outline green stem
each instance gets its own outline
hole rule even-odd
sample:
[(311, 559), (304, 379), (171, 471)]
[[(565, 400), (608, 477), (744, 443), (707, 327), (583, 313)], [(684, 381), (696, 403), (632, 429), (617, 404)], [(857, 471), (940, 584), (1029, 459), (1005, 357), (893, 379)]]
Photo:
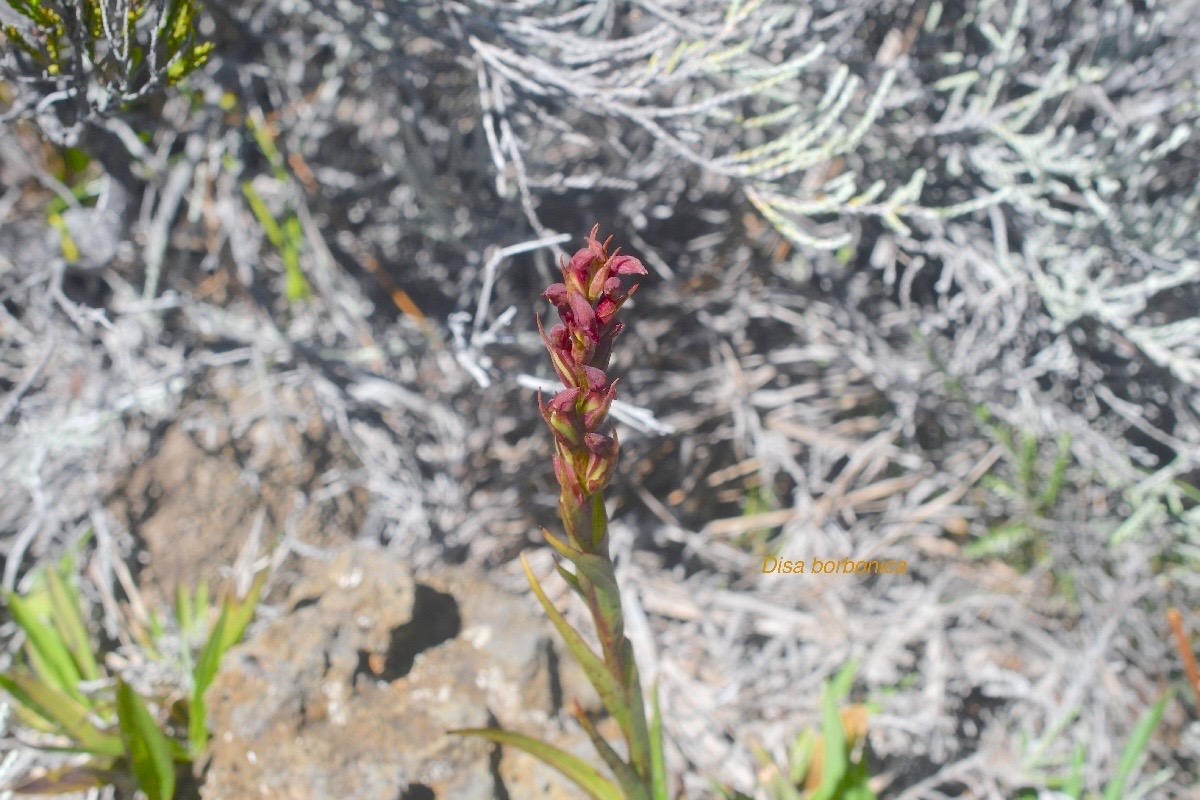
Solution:
[(623, 730), (629, 750), (631, 766), (650, 789), (652, 780), (650, 739), (639, 674), (631, 643), (625, 635), (619, 588), (607, 543), (607, 514), (602, 495), (598, 493), (592, 497), (591, 534), (593, 551), (577, 561), (577, 573), (584, 598), (596, 628), (605, 665), (623, 691), (625, 702), (630, 711), (628, 729)]
[(607, 543), (607, 513), (602, 492), (592, 496), (592, 510), (591, 531), (592, 551), (609, 558)]

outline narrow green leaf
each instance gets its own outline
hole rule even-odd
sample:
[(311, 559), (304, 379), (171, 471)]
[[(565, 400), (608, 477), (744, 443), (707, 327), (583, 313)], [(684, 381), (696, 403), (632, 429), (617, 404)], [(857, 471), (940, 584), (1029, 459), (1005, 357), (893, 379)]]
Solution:
[(602, 660), (592, 650), (577, 631), (571, 627), (557, 610), (544, 592), (527, 561), (522, 554), (522, 566), (533, 591), (554, 626), (596, 690), (606, 709), (624, 731), (630, 731), (630, 713), (621, 688)]
[(607, 537), (608, 523), (607, 513), (602, 493), (598, 493), (592, 497), (592, 541), (593, 549), (599, 550)]
[(774, 800), (803, 800), (803, 795), (793, 784), (789, 783), (784, 775), (780, 773), (775, 773), (771, 780), (768, 795)]
[(155, 641), (159, 641), (166, 635), (166, 629), (163, 622), (163, 618), (157, 609), (151, 609), (149, 617), (150, 638)]
[(110, 772), (87, 763), (86, 765), (55, 770), (21, 784), (13, 789), (13, 794), (26, 795), (55, 795), (76, 794), (111, 784), (116, 776)]
[(260, 113), (254, 111), (246, 117), (247, 126), (260, 149), (267, 158), (278, 178), (282, 172), (282, 177), (286, 178), (287, 174), (283, 167), (284, 161)]
[(728, 787), (719, 785), (715, 781), (709, 780), (710, 788), (719, 795), (720, 800), (754, 800), (751, 796), (745, 794), (739, 791), (734, 790)]
[(1146, 711), (1140, 719), (1122, 753), (1115, 776), (1107, 785), (1103, 796), (1103, 800), (1121, 800), (1124, 794), (1125, 785), (1150, 741), (1157, 726), (1172, 695), (1168, 692), (1153, 706)]
[(670, 800), (668, 793), (668, 778), (666, 766), (661, 713), (657, 683), (651, 689), (651, 708), (652, 714), (649, 732), (651, 748), (651, 768), (653, 800)]
[[(562, 558), (569, 562), (574, 563), (575, 559), (581, 552), (566, 542), (554, 536), (546, 529), (542, 528), (543, 536), (547, 543), (551, 545)], [(586, 599), (585, 592), (576, 575), (571, 573), (556, 562), (556, 569), (576, 594), (582, 598)]]
[[(759, 786), (766, 789), (767, 796), (773, 800), (803, 800), (802, 794), (796, 787), (796, 781), (790, 779), (790, 772), (780, 769), (772, 757), (760, 743), (751, 741), (750, 746), (753, 755), (760, 766), (759, 779)], [(770, 777), (764, 779), (764, 774)]]
[(117, 710), (122, 739), (129, 754), (131, 765), (139, 786), (150, 800), (173, 800), (176, 779), (169, 742), (158, 726), (142, 699), (133, 688), (123, 681), (118, 679), (117, 690)]
[(627, 736), (630, 749), (632, 763), (639, 774), (648, 774), (650, 770), (651, 756), (650, 740), (640, 678), (631, 644), (627, 638), (621, 636), (621, 661), (626, 667), (626, 673), (622, 684), (629, 688), (626, 696), (630, 715), (631, 727)]
[(848, 696), (852, 688), (858, 667), (857, 660), (852, 659), (836, 674), (829, 685), (829, 689), (835, 701), (839, 701)]
[(303, 240), (302, 228), (298, 217), (294, 213), (290, 213), (284, 221), (284, 228), (285, 240), (280, 252), (285, 267), (286, 287), (286, 295), (289, 301), (296, 301), (303, 300), (311, 296), (311, 290), (300, 264), (300, 257)]
[(576, 703), (576, 709), (573, 715), (588, 736), (594, 747), (616, 778), (626, 800), (650, 800), (642, 780), (630, 765), (626, 763), (610, 744), (604, 739), (583, 710)]
[(845, 733), (834, 695), (827, 684), (822, 700), (822, 734), (824, 742), (824, 757), (822, 767), (821, 782), (810, 800), (835, 800), (837, 789), (846, 773), (848, 762), (846, 748)]
[[(193, 690), (189, 713), (188, 743), (192, 756), (198, 759), (208, 744), (207, 717), (207, 707), (204, 695), (214, 680), (225, 652), (240, 640), (255, 614), (268, 573), (264, 570), (256, 576), (246, 597), (240, 600), (228, 597), (217, 620), (209, 634), (204, 647), (193, 671)], [(207, 608), (207, 585), (202, 583), (203, 597), (198, 591), (197, 608)]]
[(1030, 433), (1025, 433), (1022, 437), (1020, 451), (1018, 455), (1018, 479), (1027, 496), (1031, 494), (1036, 476), (1036, 466), (1039, 444), (1037, 437)]
[(1086, 750), (1082, 744), (1075, 751), (1072, 762), (1071, 772), (1063, 788), (1063, 793), (1073, 800), (1081, 800), (1083, 793), (1083, 771), (1086, 759)]
[(57, 735), (61, 734), (60, 726), (49, 720), (34, 707), (19, 699), (14, 695), (15, 702), (12, 709), (22, 724), (29, 728), (46, 733)]
[(1043, 490), (1037, 499), (1037, 508), (1041, 511), (1047, 511), (1053, 508), (1057, 500), (1063, 484), (1066, 469), (1070, 462), (1072, 435), (1068, 432), (1064, 432), (1059, 438), (1056, 458), (1048, 476)]
[(490, 728), (486, 729), (461, 729), (449, 731), (451, 735), (476, 736), (487, 739), (501, 745), (514, 747), (531, 755), (555, 769), (578, 785), (593, 800), (626, 800), (618, 787), (606, 779), (593, 767), (578, 757), (533, 738), (504, 730)]
[(556, 563), (555, 566), (557, 572), (575, 593), (582, 598), (585, 596), (582, 588), (576, 576), (561, 565)]
[(87, 702), (77, 686), (81, 677), (66, 645), (56, 629), (46, 623), (32, 611), (28, 602), (14, 593), (7, 593), (10, 614), (27, 635), (29, 649), (36, 668), (43, 679), (61, 691), (83, 703)]
[(252, 211), (258, 220), (268, 239), (276, 249), (281, 249), (283, 245), (283, 234), (278, 224), (270, 210), (250, 180), (244, 180), (241, 185), (243, 193)]
[(795, 741), (790, 756), (790, 766), (789, 777), (792, 785), (798, 785), (804, 781), (810, 769), (817, 738), (815, 732), (806, 729)]
[(30, 674), (9, 673), (0, 675), (0, 686), (24, 707), (48, 721), (62, 734), (77, 742), (82, 750), (96, 755), (119, 756), (125, 752), (119, 737), (102, 731), (90, 720), (88, 708), (81, 702)]
[(209, 614), (210, 597), (209, 594), (209, 585), (207, 579), (201, 579), (198, 584), (192, 604), (194, 616), (198, 622), (199, 620), (207, 621)]
[(245, 598), (239, 600), (227, 599), (228, 619), (221, 641), (221, 647), (218, 659), (231, 647), (240, 641), (256, 612), (268, 574), (264, 569), (255, 577)]
[(862, 758), (857, 762), (850, 764), (846, 775), (845, 784), (841, 800), (876, 800), (876, 796), (869, 786), (870, 775), (868, 759), (864, 751)]
[(191, 630), (195, 620), (195, 614), (191, 594), (182, 581), (176, 585), (176, 618), (185, 637)]
[(226, 604), (210, 632), (204, 648), (194, 668), (193, 677), (193, 690), (189, 713), (188, 741), (192, 756), (199, 757), (208, 745), (207, 717), (207, 709), (204, 695), (215, 678), (223, 652), (222, 645), (229, 622), (229, 606)]
[[(574, 563), (576, 570), (572, 587), (578, 584), (578, 592), (584, 599), (592, 613), (606, 656), (603, 663), (621, 691), (622, 707), (627, 709), (628, 726), (619, 715), (614, 714), (630, 747), (631, 761), (638, 774), (646, 774), (650, 771), (651, 749), (641, 691), (641, 686), (632, 649), (623, 632), (623, 618), (619, 589), (611, 561), (600, 556), (583, 552), (550, 536), (550, 543), (564, 558)], [(602, 504), (596, 504), (598, 525), (603, 522), (604, 512)], [(617, 664), (624, 670), (624, 675), (613, 675)]]
[(970, 558), (977, 558), (991, 556), (1004, 556), (1010, 554), (1036, 536), (1035, 531), (1022, 521), (998, 527), (987, 535), (966, 545), (962, 551)]
[(93, 653), (90, 639), (81, 611), (81, 602), (79, 596), (53, 568), (45, 571), (53, 612), (53, 621), (73, 660), (80, 677), (86, 681), (96, 680), (99, 676), (98, 664)]

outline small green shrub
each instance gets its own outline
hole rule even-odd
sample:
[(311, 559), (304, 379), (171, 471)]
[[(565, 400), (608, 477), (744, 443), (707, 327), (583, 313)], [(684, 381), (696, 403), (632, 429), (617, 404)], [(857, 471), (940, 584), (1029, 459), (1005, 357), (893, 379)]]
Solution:
[[(870, 774), (866, 753), (859, 750), (866, 737), (868, 712), (864, 705), (853, 705), (839, 709), (839, 701), (848, 696), (857, 666), (852, 663), (843, 668), (832, 681), (826, 682), (822, 698), (822, 725), (820, 734), (808, 729), (795, 740), (786, 765), (780, 766), (760, 747), (754, 752), (761, 768), (758, 778), (759, 786), (770, 800), (876, 800), (869, 784)], [(723, 800), (752, 800), (752, 796), (719, 786), (717, 790)]]
[(0, 75), (15, 93), (11, 117), (34, 111), (44, 133), (59, 144), (73, 145), (83, 123), (95, 116), (119, 110), (177, 82), (205, 63), (214, 45), (198, 41), (195, 24), (200, 7), (196, 0), (5, 0), (23, 19), (2, 28), (4, 46), (0, 61)]
[(1011, 506), (1016, 513), (992, 527), (986, 535), (966, 546), (965, 553), (972, 558), (1002, 557), (1021, 569), (1030, 569), (1047, 559), (1048, 553), (1044, 538), (1048, 530), (1047, 519), (1051, 517), (1060, 498), (1067, 470), (1071, 463), (1071, 435), (1063, 432), (1056, 443), (1052, 461), (1047, 466), (1042, 444), (1037, 436), (1029, 432), (1018, 434), (994, 419), (984, 406), (976, 409), (980, 421), (990, 429), (992, 436), (1006, 451), (1010, 467), (1007, 475), (994, 472), (984, 477), (981, 485)]
[[(1115, 772), (1105, 785), (1102, 794), (1085, 792), (1083, 771), (1087, 753), (1081, 744), (1074, 753), (1069, 773), (1063, 778), (1054, 778), (1047, 780), (1048, 786), (1061, 792), (1062, 796), (1075, 800), (1120, 800), (1133, 796), (1149, 796), (1143, 792), (1126, 792), (1126, 786), (1138, 765), (1159, 723), (1172, 694), (1168, 692), (1142, 714), (1123, 750)], [(1036, 800), (1041, 795), (1037, 789), (1027, 788), (1018, 792), (1015, 800)]]
[[(208, 744), (207, 713), (204, 694), (215, 677), (222, 655), (241, 638), (254, 614), (266, 576), (260, 573), (245, 599), (226, 597), (195, 658), (186, 644), (183, 649), (191, 682), (180, 700), (174, 687), (152, 697), (145, 696), (104, 664), (103, 653), (87, 631), (87, 610), (65, 564), (44, 571), (25, 594), (7, 593), (8, 610), (25, 635), (24, 663), (0, 676), (0, 687), (14, 699), (17, 717), (29, 727), (49, 736), (46, 749), (88, 754), (87, 762), (48, 774), (18, 788), (18, 792), (65, 793), (103, 785), (136, 786), (151, 800), (168, 800), (174, 796), (180, 775), (204, 754)], [(206, 586), (201, 585), (194, 594), (181, 590), (174, 610), (177, 627), (186, 640), (206, 627), (212, 612)], [(149, 638), (142, 644), (150, 657), (162, 658), (154, 640), (163, 640), (164, 628), (153, 619)]]

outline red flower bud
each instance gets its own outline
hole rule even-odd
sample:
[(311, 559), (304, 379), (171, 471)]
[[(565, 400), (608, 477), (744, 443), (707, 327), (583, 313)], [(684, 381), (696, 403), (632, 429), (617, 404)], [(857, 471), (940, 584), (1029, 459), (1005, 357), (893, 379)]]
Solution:
[(572, 292), (567, 296), (570, 309), (570, 320), (564, 320), (570, 329), (583, 333), (594, 344), (598, 339), (597, 321), (595, 312), (591, 305), (582, 294)]
[(646, 276), (648, 272), (640, 260), (634, 257), (626, 255), (617, 255), (612, 259), (611, 272), (615, 276), (633, 275)]
[(591, 366), (584, 366), (583, 370), (587, 385), (587, 390), (601, 390), (608, 384), (608, 380), (604, 371), (598, 368)]
[(537, 321), (538, 328), (547, 349), (556, 372), (566, 387), (578, 387), (581, 382), (580, 370), (576, 366), (576, 361), (573, 356), (570, 340), (565, 327), (557, 324), (547, 335), (539, 315)]
[(589, 285), (594, 263), (597, 261), (604, 262), (605, 254), (599, 243), (589, 237), (588, 247), (578, 250), (562, 268), (566, 287), (570, 290), (586, 296)]
[(606, 296), (602, 295), (599, 300), (596, 306), (595, 312), (598, 323), (602, 326), (613, 320), (621, 304)]
[(580, 416), (576, 409), (577, 401), (581, 393), (579, 389), (572, 388), (561, 391), (548, 403), (544, 402), (540, 393), (538, 397), (539, 407), (544, 418), (558, 439), (569, 449), (578, 449), (583, 442), (583, 432)]
[(553, 458), (554, 469), (556, 477), (561, 488), (560, 497), (560, 510), (564, 512), (564, 521), (569, 518), (574, 518), (574, 514), (567, 515), (567, 512), (573, 510), (567, 507), (568, 501), (574, 504), (574, 511), (582, 509), (586, 499), (577, 474), (570, 460), (556, 454)]
[(542, 293), (542, 297), (552, 303), (560, 312), (568, 306), (567, 297), (568, 291), (564, 283), (554, 283)]
[(604, 287), (609, 279), (611, 268), (612, 258), (604, 261), (596, 268), (589, 281), (587, 295), (590, 302), (595, 302), (603, 293)]
[(567, 265), (567, 269), (573, 276), (586, 277), (590, 271), (592, 264), (595, 260), (602, 260), (605, 254), (597, 241), (589, 237), (588, 247), (578, 250), (572, 257)]
[(585, 436), (585, 443), (588, 453), (588, 458), (583, 481), (583, 489), (586, 494), (593, 495), (603, 490), (608, 484), (615, 469), (618, 447), (615, 430), (613, 436), (609, 437), (598, 433), (590, 433)]
[(601, 330), (599, 340), (592, 354), (591, 363), (601, 369), (608, 369), (613, 343), (617, 336), (625, 327), (623, 323), (613, 320)]
[(582, 408), (582, 419), (583, 427), (586, 432), (593, 432), (597, 430), (607, 416), (612, 403), (616, 396), (616, 380), (612, 384), (601, 390), (589, 390), (584, 396)]

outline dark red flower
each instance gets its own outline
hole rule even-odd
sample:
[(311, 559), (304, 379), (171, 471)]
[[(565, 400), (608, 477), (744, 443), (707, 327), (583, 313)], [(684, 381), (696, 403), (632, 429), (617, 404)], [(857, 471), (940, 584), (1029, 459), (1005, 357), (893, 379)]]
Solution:
[(562, 322), (546, 332), (539, 317), (538, 327), (564, 389), (548, 402), (539, 397), (539, 408), (556, 438), (555, 470), (561, 488), (560, 508), (570, 536), (587, 524), (587, 499), (598, 494), (609, 482), (615, 469), (618, 447), (615, 431), (610, 436), (600, 432), (617, 394), (616, 382), (606, 375), (614, 342), (625, 326), (616, 317), (622, 305), (638, 289), (640, 279), (649, 273), (638, 258), (609, 251), (610, 239), (600, 243), (596, 226), (587, 237), (586, 246), (561, 263), (563, 282), (550, 285), (541, 295), (556, 308)]

